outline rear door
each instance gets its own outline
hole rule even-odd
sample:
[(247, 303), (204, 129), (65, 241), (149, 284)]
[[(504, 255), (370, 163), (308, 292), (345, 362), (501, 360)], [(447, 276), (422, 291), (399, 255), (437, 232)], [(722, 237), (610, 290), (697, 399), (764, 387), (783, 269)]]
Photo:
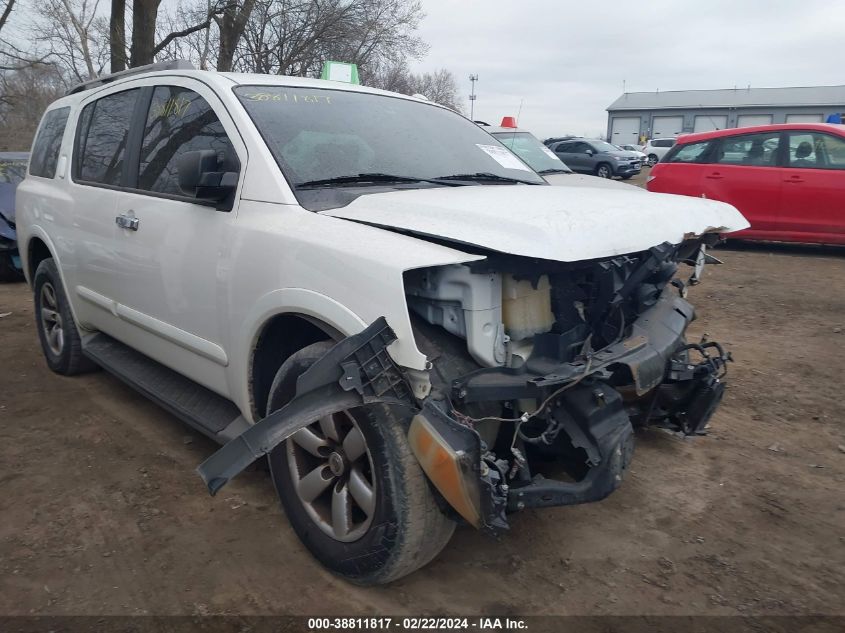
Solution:
[(73, 212), (72, 242), (75, 246), (77, 266), (71, 271), (69, 293), (74, 293), (78, 317), (82, 324), (111, 333), (121, 325), (115, 312), (114, 301), (127, 281), (120, 277), (119, 254), (115, 247), (120, 231), (115, 222), (115, 209), (117, 190), (124, 185), (128, 143), (131, 123), (141, 90), (134, 88), (113, 93), (85, 102), (77, 123), (72, 167), (71, 200)]
[(778, 164), (781, 132), (776, 131), (766, 133), (746, 134), (720, 138), (713, 150), (711, 162), (704, 167), (701, 183), (701, 192), (704, 197), (726, 202), (738, 208), (752, 225), (746, 232), (748, 236), (765, 237), (765, 233), (778, 230), (782, 179), (781, 169)]
[(568, 166), (575, 171), (591, 173), (593, 168), (592, 162), (594, 158), (586, 152), (592, 149), (586, 142), (580, 141), (572, 141), (563, 143), (555, 148), (556, 155)]
[(787, 135), (787, 162), (783, 172), (783, 190), (779, 231), (783, 231), (783, 239), (829, 243), (845, 243), (845, 138), (815, 131), (789, 131)]

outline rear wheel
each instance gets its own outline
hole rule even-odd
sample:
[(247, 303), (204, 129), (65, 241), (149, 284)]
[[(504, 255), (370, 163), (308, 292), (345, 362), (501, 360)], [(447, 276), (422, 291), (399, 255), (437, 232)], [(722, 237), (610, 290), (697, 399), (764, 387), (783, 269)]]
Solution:
[(656, 154), (649, 154), (647, 160), (647, 164), (650, 168), (657, 164), (658, 160), (659, 160)]
[(51, 257), (40, 261), (33, 279), (36, 323), (42, 350), (49, 367), (56, 373), (67, 375), (74, 375), (95, 369), (96, 365), (83, 356), (80, 336), (68, 303), (55, 262)]
[(600, 163), (596, 168), (595, 175), (601, 178), (605, 178), (607, 179), (612, 178), (613, 174), (612, 168), (607, 163)]
[[(319, 419), (273, 450), (270, 456), (271, 473), (283, 508), (299, 538), (321, 563), (335, 573), (357, 584), (368, 585), (388, 583), (410, 573), (432, 560), (446, 545), (456, 525), (439, 511), (426, 478), (408, 447), (404, 425), (387, 407), (373, 406), (344, 411)], [(297, 377), (331, 348), (332, 342), (320, 342), (309, 346), (290, 357), (279, 370), (271, 388), (268, 412), (275, 411), (294, 397)]]

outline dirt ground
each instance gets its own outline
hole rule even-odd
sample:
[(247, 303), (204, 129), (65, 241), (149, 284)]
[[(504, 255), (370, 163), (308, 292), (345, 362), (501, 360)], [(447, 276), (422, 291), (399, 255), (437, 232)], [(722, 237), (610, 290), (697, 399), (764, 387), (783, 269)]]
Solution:
[(42, 359), (34, 327), (32, 300), (25, 284), (0, 285), (0, 329), (0, 614), (395, 614), (699, 614), (752, 615), (845, 614), (845, 404), (845, 251), (822, 248), (737, 245), (717, 252), (726, 265), (708, 267), (705, 282), (690, 292), (700, 314), (692, 329), (723, 341), (734, 354), (729, 391), (707, 437), (687, 441), (656, 431), (639, 433), (631, 472), (619, 490), (600, 504), (526, 512), (512, 518), (512, 531), (497, 541), (460, 527), (446, 550), (428, 567), (390, 586), (368, 589), (351, 586), (325, 572), (301, 546), (278, 507), (269, 478), (262, 471), (240, 475), (216, 498), (209, 497), (194, 469), (216, 447), (104, 372), (73, 378), (53, 376)]

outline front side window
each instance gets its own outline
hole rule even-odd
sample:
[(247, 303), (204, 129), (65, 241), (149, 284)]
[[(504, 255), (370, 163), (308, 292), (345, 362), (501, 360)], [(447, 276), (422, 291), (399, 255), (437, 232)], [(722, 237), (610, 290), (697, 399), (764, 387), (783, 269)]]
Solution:
[(70, 110), (69, 106), (52, 110), (45, 114), (33, 147), (30, 163), (30, 174), (34, 176), (54, 178), (63, 136)]
[(496, 184), (513, 183), (517, 180), (534, 184), (547, 184), (539, 176), (481, 128), (448, 109), (419, 101), (352, 91), (264, 85), (260, 86), (238, 86), (234, 91), (253, 121), (302, 202), (300, 192), (315, 186), (346, 186), (338, 180), (377, 174), (382, 181), (388, 175), (405, 179), (448, 179), (456, 176), (485, 174), (472, 182)]
[(180, 156), (188, 151), (209, 150), (217, 151), (220, 171), (238, 171), (237, 157), (219, 119), (209, 104), (197, 93), (189, 89), (177, 86), (160, 86), (155, 88), (147, 116), (140, 153), (138, 181), (138, 188), (159, 193), (183, 195), (178, 182), (177, 163)]
[(75, 170), (76, 179), (87, 182), (115, 186), (122, 184), (123, 172), (130, 126), (139, 89), (133, 89), (103, 97), (85, 106), (80, 119), (80, 126), (78, 131)]
[(672, 163), (697, 163), (704, 162), (710, 142), (705, 140), (704, 142), (692, 143), (675, 147), (666, 157), (663, 162)]
[(790, 167), (824, 169), (845, 170), (845, 139), (818, 132), (790, 132), (789, 137), (789, 156), (788, 161)]
[(721, 164), (734, 165), (761, 166), (776, 166), (780, 135), (779, 131), (761, 134), (754, 134), (723, 138), (714, 162)]
[(676, 141), (675, 139), (659, 139), (654, 141), (653, 145), (657, 147), (673, 147)]

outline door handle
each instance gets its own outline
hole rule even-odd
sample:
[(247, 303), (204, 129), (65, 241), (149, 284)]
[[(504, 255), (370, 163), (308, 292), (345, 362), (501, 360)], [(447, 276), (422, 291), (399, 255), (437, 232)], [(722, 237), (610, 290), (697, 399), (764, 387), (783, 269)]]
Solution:
[(803, 183), (805, 179), (803, 179), (798, 176), (793, 176), (788, 179), (784, 179), (784, 182), (791, 183)]
[(706, 176), (706, 178), (711, 179), (721, 179), (724, 177), (718, 172), (714, 172)]
[(115, 219), (116, 223), (119, 227), (130, 230), (137, 231), (139, 226), (139, 219), (133, 216), (125, 214), (120, 214)]

